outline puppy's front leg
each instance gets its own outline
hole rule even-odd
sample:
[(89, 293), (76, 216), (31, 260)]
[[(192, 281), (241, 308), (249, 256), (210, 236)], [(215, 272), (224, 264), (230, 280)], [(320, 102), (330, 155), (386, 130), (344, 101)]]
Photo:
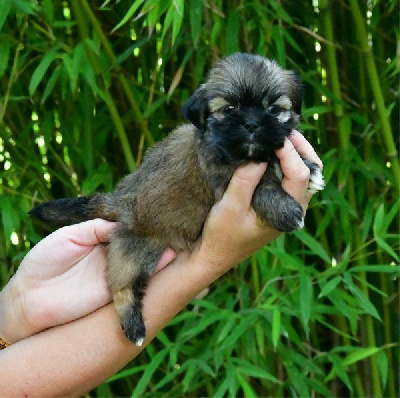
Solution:
[[(271, 163), (255, 191), (252, 202), (253, 207), (261, 221), (267, 223), (279, 231), (288, 232), (304, 227), (304, 213), (302, 208), (299, 203), (284, 190), (281, 185), (283, 174), (278, 162), (271, 162)], [(310, 176), (308, 188), (309, 194), (313, 194), (323, 189), (325, 185), (321, 170), (317, 164), (313, 162), (303, 158), (303, 161), (310, 170)]]
[(288, 193), (282, 189), (280, 181), (276, 180), (267, 180), (263, 178), (254, 193), (252, 203), (254, 209), (261, 222), (266, 223), (278, 230), (284, 232), (289, 232), (304, 227), (304, 213), (300, 204), (292, 197)]

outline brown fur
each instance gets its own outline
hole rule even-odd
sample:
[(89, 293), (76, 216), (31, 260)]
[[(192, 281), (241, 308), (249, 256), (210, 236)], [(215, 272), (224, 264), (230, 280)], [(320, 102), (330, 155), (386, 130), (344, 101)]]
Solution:
[[(259, 56), (244, 54), (236, 54), (220, 61), (212, 70), (206, 84), (202, 85), (189, 100), (184, 110), (186, 118), (193, 123), (180, 126), (165, 139), (151, 148), (147, 153), (142, 164), (135, 172), (125, 177), (112, 194), (97, 194), (92, 197), (64, 199), (44, 203), (32, 210), (33, 215), (52, 225), (59, 226), (98, 217), (120, 222), (110, 240), (107, 279), (126, 336), (140, 345), (146, 335), (141, 310), (145, 287), (165, 249), (170, 246), (177, 252), (191, 248), (200, 235), (206, 218), (211, 208), (222, 196), (236, 168), (240, 165), (252, 161), (268, 161), (270, 165), (255, 191), (252, 204), (261, 223), (268, 223), (281, 231), (290, 231), (302, 226), (303, 214), (301, 206), (281, 188), (282, 173), (273, 151), (281, 147), (285, 139), (298, 122), (301, 104), (301, 83), (292, 72), (283, 70), (275, 63)], [(305, 160), (313, 176), (320, 176), (318, 166)], [(313, 185), (314, 190), (320, 189), (321, 183), (317, 177)]]

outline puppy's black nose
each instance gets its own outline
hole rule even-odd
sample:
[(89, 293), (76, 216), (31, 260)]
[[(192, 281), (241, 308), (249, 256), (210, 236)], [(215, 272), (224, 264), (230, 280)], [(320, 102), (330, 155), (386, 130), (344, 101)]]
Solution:
[(245, 126), (248, 130), (253, 132), (254, 131), (259, 127), (257, 120), (248, 120), (245, 122)]

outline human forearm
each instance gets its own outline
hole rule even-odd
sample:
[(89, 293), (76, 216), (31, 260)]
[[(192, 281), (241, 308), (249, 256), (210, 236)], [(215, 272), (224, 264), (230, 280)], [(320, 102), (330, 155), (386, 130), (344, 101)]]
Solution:
[[(138, 354), (141, 349), (128, 341), (120, 328), (118, 318), (112, 305), (108, 305), (95, 312), (74, 322), (53, 328), (19, 342), (0, 352), (0, 367), (2, 371), (3, 380), (7, 380), (7, 385), (2, 389), (5, 396), (55, 396), (78, 395), (91, 389), (116, 372)], [(168, 322), (175, 315), (194, 297), (214, 280), (220, 272), (214, 272), (207, 264), (185, 254), (181, 254), (176, 261), (155, 275), (151, 280), (144, 301), (144, 314), (147, 331), (146, 345)]]
[[(21, 341), (0, 352), (0, 372), (7, 384), (2, 386), (2, 393), (7, 396), (55, 396), (78, 395), (92, 388), (122, 367), (142, 350), (128, 341), (120, 328), (118, 317), (112, 305), (108, 305), (74, 322), (66, 323), (83, 313), (78, 311), (73, 318), (65, 318), (63, 313), (69, 311), (73, 301), (78, 308), (83, 303), (88, 303), (92, 296), (77, 296), (82, 282), (94, 279), (81, 273), (81, 268), (73, 267), (79, 277), (62, 279), (67, 295), (61, 295), (59, 305), (55, 306), (51, 303), (57, 314), (63, 315), (59, 321), (63, 324)], [(260, 223), (251, 205), (252, 195), (265, 169), (265, 164), (244, 166), (236, 171), (223, 198), (212, 208), (197, 246), (191, 255), (181, 253), (174, 263), (152, 277), (143, 302), (147, 336), (145, 344), (153, 338), (161, 328), (197, 294), (230, 268), (276, 237), (278, 232)], [(306, 158), (320, 162), (311, 148), (307, 146), (300, 135), (291, 139), (300, 141), (293, 146), (288, 140), (278, 154), (284, 176), (281, 184), (305, 209), (309, 200), (307, 168), (296, 151)], [(25, 269), (35, 276), (37, 272), (36, 254), (31, 250), (31, 263), (25, 262)], [(95, 256), (87, 263), (82, 263), (84, 271), (99, 262)], [(41, 269), (46, 273), (53, 271), (52, 263), (46, 262)], [(104, 288), (103, 306), (108, 299), (104, 278), (99, 278)], [(87, 292), (96, 292), (99, 285), (88, 285)], [(30, 299), (27, 309), (34, 310), (39, 307)], [(46, 297), (54, 298), (54, 290), (49, 290)], [(31, 315), (32, 320), (38, 319), (35, 310)], [(70, 253), (64, 245), (63, 255)], [(95, 248), (89, 254), (95, 253)], [(93, 268), (97, 274), (98, 268)]]

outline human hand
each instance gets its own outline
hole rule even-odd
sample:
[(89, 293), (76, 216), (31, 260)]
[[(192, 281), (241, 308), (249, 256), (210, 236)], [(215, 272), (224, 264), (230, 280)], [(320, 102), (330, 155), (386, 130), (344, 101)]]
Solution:
[(107, 262), (105, 248), (101, 243), (106, 242), (115, 224), (104, 220), (98, 219), (62, 228), (54, 232), (38, 243), (25, 257), (19, 267), (17, 272), (0, 294), (0, 336), (11, 343), (50, 327), (71, 321), (81, 317), (108, 303), (111, 299), (104, 277), (104, 273)]
[[(107, 265), (107, 258), (105, 247), (100, 244), (108, 241), (109, 236), (116, 224), (103, 220), (97, 219), (59, 229), (38, 243), (26, 256), (19, 267), (17, 272), (0, 294), (0, 336), (11, 344), (17, 341), (48, 328), (75, 320), (84, 316), (103, 306), (112, 300), (105, 279), (105, 269)], [(174, 258), (174, 253), (171, 249), (166, 251), (159, 264), (158, 269), (164, 266)]]
[[(216, 278), (280, 235), (281, 233), (269, 226), (258, 221), (257, 216), (251, 205), (252, 196), (257, 185), (268, 166), (264, 163), (257, 164), (253, 163), (238, 168), (234, 174), (230, 183), (222, 199), (212, 209), (206, 222), (201, 240), (194, 254), (202, 265), (206, 264), (211, 272), (215, 273)], [(283, 148), (275, 152), (279, 159), (284, 176), (282, 183), (283, 189), (299, 202), (305, 213), (311, 196), (308, 192), (308, 187), (310, 172), (309, 168), (305, 165), (300, 156), (315, 162), (322, 170), (322, 163), (313, 148), (299, 132), (293, 131), (290, 137), (286, 140)]]

